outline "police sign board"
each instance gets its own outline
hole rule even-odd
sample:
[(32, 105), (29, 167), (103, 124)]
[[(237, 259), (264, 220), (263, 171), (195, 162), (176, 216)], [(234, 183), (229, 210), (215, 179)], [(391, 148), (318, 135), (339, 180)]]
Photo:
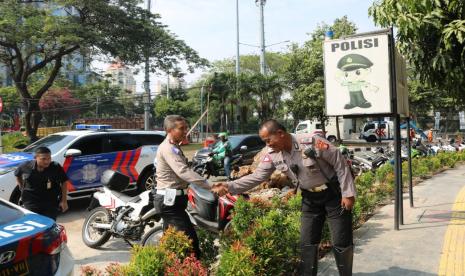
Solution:
[(335, 40), (324, 41), (325, 98), (326, 102), (326, 112), (328, 116), (347, 115), (382, 114), (388, 114), (392, 113), (391, 99), (391, 73), (390, 66), (389, 37), (387, 33), (382, 33)]

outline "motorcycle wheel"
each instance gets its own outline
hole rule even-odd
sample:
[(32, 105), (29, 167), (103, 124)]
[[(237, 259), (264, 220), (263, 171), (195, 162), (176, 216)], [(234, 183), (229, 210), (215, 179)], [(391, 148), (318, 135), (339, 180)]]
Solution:
[(160, 240), (163, 235), (163, 230), (162, 226), (158, 225), (147, 232), (142, 239), (142, 245), (145, 246), (157, 246), (160, 242)]
[(98, 207), (93, 209), (86, 218), (83, 225), (82, 232), (82, 237), (83, 241), (88, 247), (93, 248), (97, 248), (104, 244), (108, 241), (111, 236), (111, 232), (108, 230), (97, 229), (92, 226), (93, 223), (111, 223), (111, 218), (110, 214), (108, 210), (102, 207)]

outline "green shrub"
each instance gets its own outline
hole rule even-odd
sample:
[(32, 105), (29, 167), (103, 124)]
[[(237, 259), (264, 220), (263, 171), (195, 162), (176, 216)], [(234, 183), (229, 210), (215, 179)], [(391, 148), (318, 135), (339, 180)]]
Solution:
[(3, 151), (3, 152), (7, 153), (10, 152), (14, 152), (18, 151), (17, 146), (23, 145), (27, 145), (30, 143), (28, 138), (24, 136), (23, 136), (21, 132), (12, 132), (14, 133), (10, 133), (2, 135)]
[(208, 267), (213, 263), (214, 263), (218, 254), (218, 248), (219, 247), (215, 246), (215, 241), (214, 243), (216, 237), (212, 233), (201, 228), (199, 228), (198, 230), (197, 228), (197, 233), (199, 241), (199, 246), (202, 253), (202, 257), (201, 260), (204, 265)]
[(377, 169), (375, 175), (376, 181), (382, 183), (386, 181), (386, 178), (388, 174), (393, 172), (393, 166), (388, 162), (384, 164)]
[(178, 259), (175, 259), (174, 263), (167, 267), (165, 271), (165, 276), (185, 276), (183, 275), (190, 276), (207, 276), (208, 272), (206, 268), (192, 255), (190, 257), (186, 257), (182, 262)]
[(217, 273), (218, 276), (249, 276), (257, 275), (257, 262), (252, 250), (239, 241), (234, 242), (221, 256), (220, 262)]
[(171, 227), (169, 227), (164, 233), (160, 241), (160, 245), (159, 246), (161, 251), (167, 252), (174, 253), (177, 258), (182, 260), (191, 254), (192, 252), (191, 240), (182, 232), (178, 231)]
[(372, 187), (374, 183), (375, 178), (375, 174), (373, 172), (369, 171), (362, 174), (358, 177), (355, 180), (355, 184), (357, 189), (357, 193), (359, 194), (363, 194), (369, 191)]
[(135, 246), (131, 252), (131, 258), (130, 263), (123, 268), (124, 274), (130, 276), (148, 275), (161, 276), (165, 274), (165, 268), (173, 263), (175, 258), (175, 253), (168, 254), (158, 246), (157, 247), (149, 246), (143, 247), (139, 246)]
[(435, 172), (441, 169), (442, 167), (440, 159), (437, 157), (431, 157), (430, 159), (432, 163), (432, 168), (433, 172)]

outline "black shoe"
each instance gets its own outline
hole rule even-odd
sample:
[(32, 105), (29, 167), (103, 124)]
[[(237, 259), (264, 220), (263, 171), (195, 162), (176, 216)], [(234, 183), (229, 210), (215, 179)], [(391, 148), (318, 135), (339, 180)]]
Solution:
[(347, 103), (344, 107), (344, 109), (351, 109), (355, 107), (356, 106), (350, 103), (348, 105)]
[(333, 250), (337, 266), (339, 273), (340, 276), (350, 276), (352, 275), (353, 253), (353, 245), (351, 246), (343, 248), (335, 247), (334, 246)]
[(318, 254), (319, 244), (314, 244), (316, 245), (302, 246), (301, 249), (301, 258), (300, 275), (305, 276), (316, 276), (318, 271)]
[(358, 105), (359, 107), (364, 108), (368, 108), (372, 106), (370, 102), (366, 101), (367, 102), (364, 102)]

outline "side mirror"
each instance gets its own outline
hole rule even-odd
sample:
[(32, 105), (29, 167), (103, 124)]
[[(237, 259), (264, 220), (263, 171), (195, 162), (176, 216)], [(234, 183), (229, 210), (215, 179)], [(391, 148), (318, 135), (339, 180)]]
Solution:
[(240, 147), (240, 152), (244, 152), (247, 151), (248, 147), (245, 145), (244, 145)]
[(82, 155), (82, 152), (80, 150), (76, 149), (69, 149), (65, 152), (64, 157), (73, 157)]

